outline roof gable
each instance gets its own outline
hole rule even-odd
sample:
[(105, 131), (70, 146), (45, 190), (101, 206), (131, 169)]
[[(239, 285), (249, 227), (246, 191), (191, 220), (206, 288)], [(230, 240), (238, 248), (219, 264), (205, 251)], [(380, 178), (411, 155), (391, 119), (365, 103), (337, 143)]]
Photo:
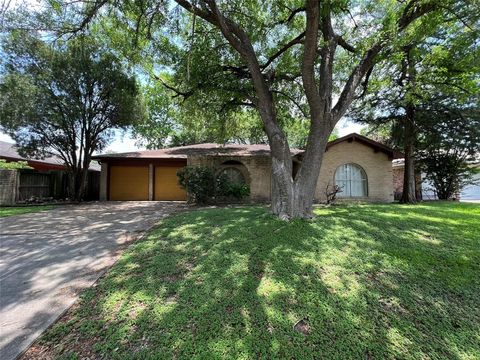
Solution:
[(339, 138), (332, 141), (328, 142), (326, 149), (326, 152), (330, 148), (338, 144), (345, 142), (351, 142), (355, 141), (367, 146), (371, 147), (374, 151), (381, 152), (385, 153), (389, 158), (389, 159), (393, 159), (399, 157), (399, 153), (391, 148), (381, 143), (368, 138), (362, 135), (356, 133), (352, 133), (345, 136)]

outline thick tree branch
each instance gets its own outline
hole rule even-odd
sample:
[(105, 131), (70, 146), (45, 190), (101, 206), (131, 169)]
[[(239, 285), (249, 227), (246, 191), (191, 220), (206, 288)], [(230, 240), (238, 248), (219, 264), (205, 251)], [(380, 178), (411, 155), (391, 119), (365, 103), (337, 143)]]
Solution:
[(297, 44), (301, 44), (303, 39), (305, 35), (305, 32), (303, 32), (287, 43), (282, 47), (268, 59), (266, 63), (261, 66), (262, 70), (266, 68), (284, 53), (292, 47)]
[(332, 110), (333, 120), (334, 124), (342, 117), (353, 100), (355, 92), (362, 79), (367, 72), (373, 65), (377, 56), (383, 48), (383, 43), (377, 43), (365, 53), (360, 62), (353, 70), (345, 85), (337, 103)]
[(343, 37), (339, 35), (336, 35), (336, 40), (339, 45), (346, 50), (352, 53), (355, 53), (356, 51), (355, 47), (347, 43)]
[(304, 52), (302, 64), (302, 75), (303, 85), (311, 111), (311, 116), (316, 117), (322, 112), (319, 105), (320, 97), (315, 79), (315, 64), (317, 53), (317, 47), (319, 24), (319, 0), (307, 0), (306, 12), (307, 14), (307, 20), (304, 44)]
[(306, 8), (304, 7), (299, 7), (301, 8), (297, 8), (293, 10), (292, 10), (290, 14), (286, 19), (279, 22), (276, 24), (283, 25), (281, 24), (286, 24), (290, 23), (295, 16), (300, 13), (306, 11)]

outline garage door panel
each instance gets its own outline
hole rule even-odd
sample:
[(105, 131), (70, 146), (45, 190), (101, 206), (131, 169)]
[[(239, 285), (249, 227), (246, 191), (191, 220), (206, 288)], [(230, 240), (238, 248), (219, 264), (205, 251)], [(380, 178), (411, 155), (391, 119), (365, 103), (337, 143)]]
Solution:
[(182, 167), (176, 166), (155, 166), (155, 184), (154, 199), (157, 200), (165, 200), (163, 201), (172, 200), (183, 201), (187, 199), (187, 196), (185, 191), (178, 183), (177, 171)]
[(110, 166), (110, 200), (148, 200), (148, 166)]
[(473, 180), (473, 184), (471, 184), (465, 187), (462, 191), (460, 195), (460, 199), (463, 200), (480, 200), (480, 174), (475, 174), (472, 179)]

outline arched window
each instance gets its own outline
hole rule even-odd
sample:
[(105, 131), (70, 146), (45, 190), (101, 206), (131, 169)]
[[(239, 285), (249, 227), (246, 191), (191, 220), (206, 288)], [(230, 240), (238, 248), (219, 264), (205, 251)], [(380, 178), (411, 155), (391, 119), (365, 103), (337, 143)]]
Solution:
[(337, 195), (340, 197), (364, 197), (368, 196), (368, 188), (367, 177), (365, 171), (359, 166), (355, 164), (345, 164), (338, 167), (335, 173), (335, 184), (340, 187), (342, 191)]
[(234, 167), (227, 167), (223, 169), (222, 169), (219, 174), (221, 176), (225, 176), (231, 183), (238, 184), (242, 184), (246, 183), (244, 176), (240, 170)]

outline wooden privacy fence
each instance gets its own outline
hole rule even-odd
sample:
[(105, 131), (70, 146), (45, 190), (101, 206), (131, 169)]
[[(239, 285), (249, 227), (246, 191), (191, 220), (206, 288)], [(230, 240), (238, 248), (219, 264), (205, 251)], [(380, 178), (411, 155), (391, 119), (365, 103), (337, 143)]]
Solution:
[[(68, 198), (68, 176), (66, 172), (58, 170), (44, 171), (40, 171), (28, 169), (20, 169), (14, 170), (0, 169), (0, 206), (5, 205), (13, 205), (18, 202), (24, 203), (31, 199), (44, 199), (48, 198), (59, 199), (64, 199)], [(89, 171), (85, 200), (99, 200), (100, 172), (94, 171)]]
[(53, 174), (47, 173), (42, 173), (31, 171), (20, 171), (19, 178), (19, 184), (17, 201), (25, 201), (33, 197), (38, 198), (44, 198), (53, 197), (53, 183), (54, 181)]

